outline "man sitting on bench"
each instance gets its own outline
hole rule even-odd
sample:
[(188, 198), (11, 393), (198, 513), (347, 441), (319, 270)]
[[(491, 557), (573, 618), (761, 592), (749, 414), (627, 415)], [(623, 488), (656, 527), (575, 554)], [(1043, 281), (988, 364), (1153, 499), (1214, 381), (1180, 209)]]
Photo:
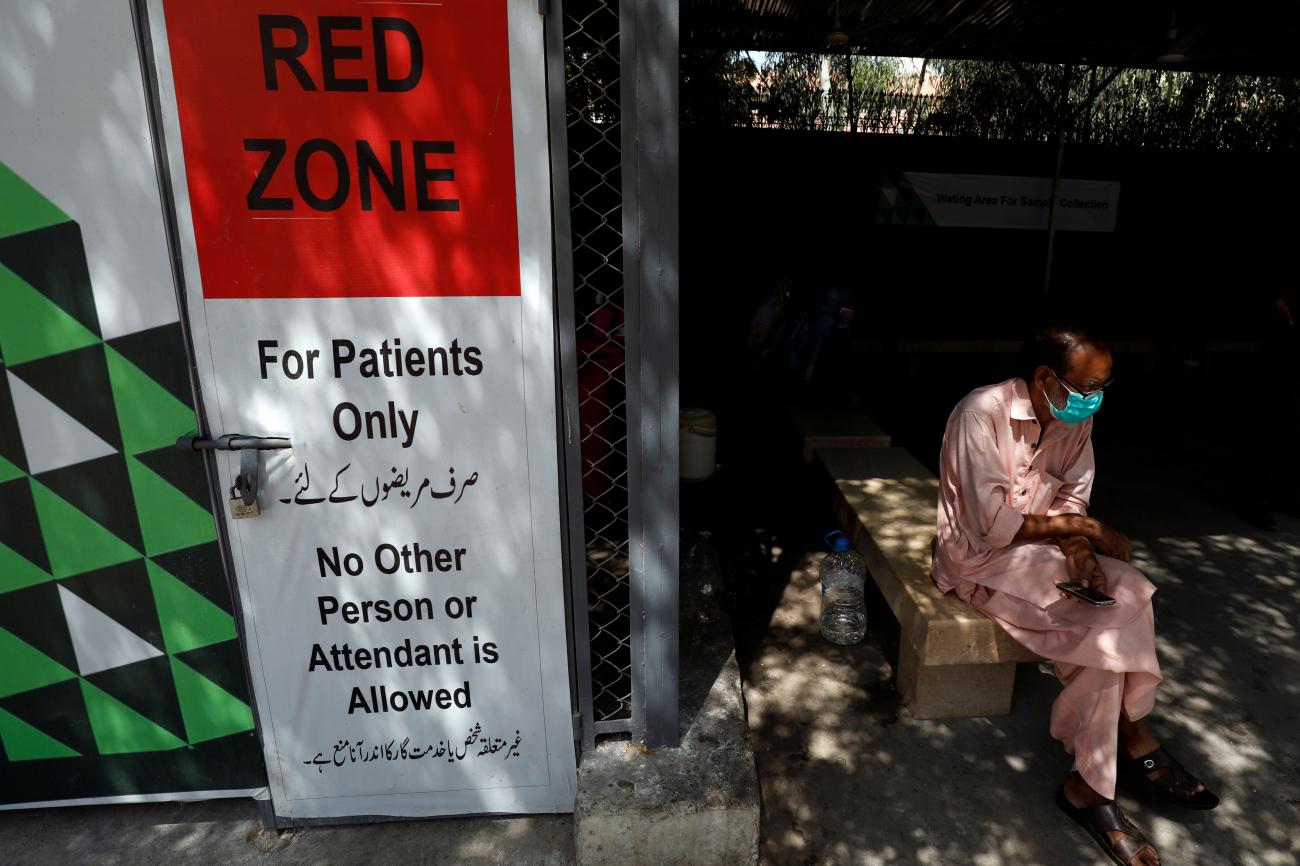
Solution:
[[(948, 420), (942, 445), (936, 549), (931, 574), (940, 591), (951, 591), (994, 620), (1027, 649), (1054, 662), (1064, 688), (1052, 707), (1050, 731), (1074, 757), (1074, 767), (1056, 796), (1060, 807), (1091, 834), (1115, 862), (1127, 866), (1153, 866), (1159, 862), (1155, 850), (1113, 802), (1117, 774), (1176, 804), (1195, 809), (1213, 808), (1219, 800), (1160, 746), (1141, 719), (1151, 710), (1161, 674), (1156, 657), (1151, 583), (1129, 562), (1131, 548), (1125, 536), (1086, 514), (1094, 476), (1091, 415), (1098, 409), (1111, 378), (1112, 357), (1105, 345), (1077, 327), (1051, 327), (1026, 343), (1022, 376), (974, 390), (959, 403)], [(1072, 581), (1114, 599), (1098, 606), (1058, 589), (1058, 584)]]

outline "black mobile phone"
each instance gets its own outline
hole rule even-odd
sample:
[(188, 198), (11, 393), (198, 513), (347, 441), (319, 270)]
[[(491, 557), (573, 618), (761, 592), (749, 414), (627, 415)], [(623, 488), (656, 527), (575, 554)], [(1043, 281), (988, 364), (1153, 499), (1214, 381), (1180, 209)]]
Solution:
[(1075, 581), (1056, 583), (1058, 589), (1095, 606), (1103, 606), (1116, 604), (1115, 599), (1090, 587), (1085, 587)]

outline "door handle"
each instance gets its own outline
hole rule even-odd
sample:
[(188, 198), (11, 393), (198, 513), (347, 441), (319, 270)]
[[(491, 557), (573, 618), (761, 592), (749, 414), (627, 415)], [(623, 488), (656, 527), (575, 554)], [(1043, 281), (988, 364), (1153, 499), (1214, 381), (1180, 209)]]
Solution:
[(213, 450), (270, 450), (292, 448), (291, 441), (285, 437), (260, 437), (241, 434), (226, 434), (215, 439), (196, 436), (185, 436), (178, 438), (176, 445), (179, 449), (200, 451)]
[(240, 470), (235, 480), (234, 491), (246, 506), (251, 506), (256, 502), (258, 490), (259, 451), (292, 448), (291, 440), (286, 437), (263, 437), (240, 434), (226, 434), (216, 438), (185, 436), (178, 438), (175, 446), (183, 450), (200, 451), (241, 451)]

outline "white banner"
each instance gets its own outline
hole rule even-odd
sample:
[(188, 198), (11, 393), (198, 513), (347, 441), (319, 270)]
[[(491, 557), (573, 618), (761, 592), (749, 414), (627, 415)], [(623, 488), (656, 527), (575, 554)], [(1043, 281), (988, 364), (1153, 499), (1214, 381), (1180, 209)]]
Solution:
[[(910, 188), (937, 226), (1030, 229), (1047, 229), (1052, 201), (1052, 178), (1015, 176), (902, 172), (903, 182), (893, 189), (887, 185), (883, 192), (886, 199), (904, 194)], [(1065, 231), (1114, 232), (1121, 184), (1116, 181), (1061, 179), (1055, 195), (1055, 229)]]
[[(267, 15), (250, 0), (219, 4), (153, 0), (153, 27), (163, 68), (164, 110), (183, 233), (187, 290), (204, 396), (214, 432), (289, 437), (293, 449), (265, 452), (259, 517), (228, 521), (240, 592), (275, 813), (289, 818), (572, 811), (576, 782), (567, 661), (557, 464), (550, 203), (542, 22), (530, 0), (446, 0), (437, 4), (287, 0)], [(238, 473), (238, 454), (221, 461), (225, 484)]]

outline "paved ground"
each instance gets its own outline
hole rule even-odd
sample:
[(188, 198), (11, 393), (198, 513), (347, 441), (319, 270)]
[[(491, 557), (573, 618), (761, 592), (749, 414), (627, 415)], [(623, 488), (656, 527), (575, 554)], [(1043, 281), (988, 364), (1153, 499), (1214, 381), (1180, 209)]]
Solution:
[(254, 802), (229, 800), (203, 803), (84, 807), (0, 814), (0, 862), (8, 866), (169, 866), (188, 863), (221, 866), (481, 866), (567, 866), (575, 861), (571, 816), (551, 816), (413, 821), (349, 827), (309, 828), (278, 833), (261, 829)]
[[(733, 473), (727, 500), (745, 504), (750, 520), (737, 515), (716, 532), (733, 570), (730, 584), (751, 729), (764, 799), (763, 863), (772, 866), (915, 864), (993, 866), (1107, 864), (1088, 838), (1056, 810), (1051, 797), (1070, 760), (1047, 732), (1048, 709), (1060, 686), (1046, 666), (1020, 665), (1013, 714), (1001, 718), (927, 722), (911, 720), (893, 690), (898, 630), (879, 596), (871, 601), (871, 633), (865, 644), (847, 649), (826, 644), (817, 634), (815, 562), (819, 536), (834, 525), (813, 475), (786, 472), (768, 461)], [(1157, 626), (1165, 678), (1152, 725), (1188, 766), (1202, 774), (1225, 800), (1218, 810), (1203, 815), (1120, 799), (1161, 850), (1164, 863), (1179, 866), (1283, 866), (1300, 863), (1300, 745), (1295, 734), (1300, 715), (1300, 641), (1300, 520), (1282, 518), (1276, 532), (1257, 531), (1214, 504), (1234, 491), (1195, 471), (1197, 450), (1224, 444), (1183, 439), (1172, 454), (1160, 435), (1149, 440), (1099, 444), (1099, 480), (1092, 511), (1134, 538), (1136, 563), (1157, 585)], [(1252, 469), (1235, 489), (1243, 497), (1267, 483), (1266, 470)]]

